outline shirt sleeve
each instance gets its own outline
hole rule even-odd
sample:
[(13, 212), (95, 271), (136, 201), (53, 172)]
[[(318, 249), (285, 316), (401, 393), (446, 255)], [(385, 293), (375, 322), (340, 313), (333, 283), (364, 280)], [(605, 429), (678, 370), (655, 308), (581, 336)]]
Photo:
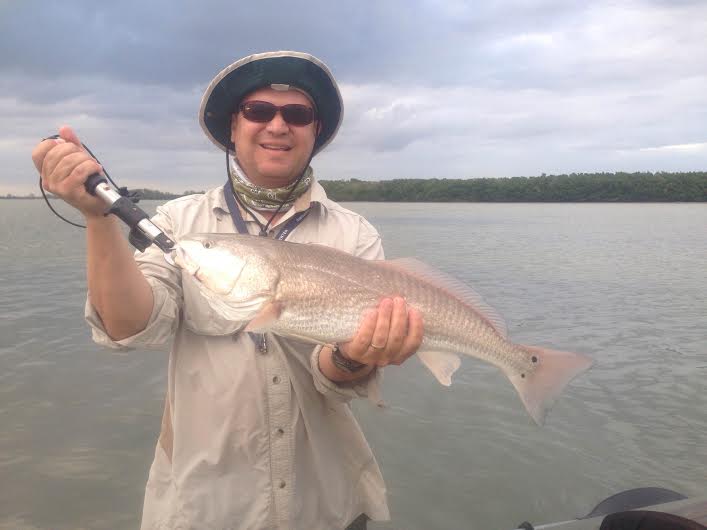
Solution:
[[(162, 349), (173, 336), (178, 325), (180, 308), (182, 304), (182, 291), (179, 271), (165, 261), (162, 251), (154, 246), (150, 246), (143, 252), (136, 251), (135, 257), (138, 267), (145, 277), (153, 292), (153, 309), (145, 329), (130, 337), (116, 341), (109, 336), (99, 315), (91, 303), (89, 292), (85, 307), (85, 319), (91, 328), (93, 340), (98, 344), (112, 348), (126, 350), (137, 348)], [(170, 217), (165, 207), (158, 207), (156, 215), (152, 219), (153, 223), (160, 227), (171, 238), (173, 237)]]
[(367, 398), (374, 404), (381, 407), (383, 403), (380, 392), (380, 385), (382, 381), (382, 369), (377, 368), (361, 379), (345, 383), (337, 383), (330, 380), (321, 370), (319, 364), (319, 355), (323, 346), (317, 346), (312, 353), (310, 361), (315, 387), (318, 391), (327, 397), (343, 402), (348, 402), (355, 398)]
[(359, 236), (357, 242), (355, 256), (369, 260), (385, 260), (381, 238), (376, 229), (367, 221), (361, 216), (359, 227)]
[[(346, 402), (356, 398), (367, 398), (378, 407), (383, 405), (380, 388), (383, 377), (383, 369), (377, 367), (365, 377), (352, 382), (338, 383), (330, 380), (321, 370), (319, 366), (319, 356), (322, 346), (317, 346), (312, 353), (310, 361), (315, 386), (320, 393), (337, 400)], [(355, 256), (370, 260), (384, 260), (384, 253), (380, 235), (374, 227), (361, 216), (359, 222), (359, 230)]]

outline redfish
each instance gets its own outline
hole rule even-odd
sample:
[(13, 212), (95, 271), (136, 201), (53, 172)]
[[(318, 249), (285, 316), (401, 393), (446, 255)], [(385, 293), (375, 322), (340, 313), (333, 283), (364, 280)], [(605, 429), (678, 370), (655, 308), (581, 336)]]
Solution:
[(450, 386), (452, 375), (460, 365), (460, 354), (475, 357), (498, 367), (514, 386), (531, 417), (540, 425), (555, 399), (572, 379), (590, 367), (592, 362), (586, 355), (512, 343), (509, 339), (504, 321), (473, 289), (461, 282), (416, 260), (367, 261), (335, 249), (315, 244), (300, 244), (247, 235), (229, 234), (195, 234), (180, 239), (173, 260), (197, 280), (201, 293), (215, 310), (226, 319), (247, 323), (246, 330), (272, 333), (320, 344), (331, 344), (348, 340), (354, 335), (365, 312), (376, 307), (384, 297), (401, 296), (424, 316), (424, 338), (416, 355), (443, 385)]

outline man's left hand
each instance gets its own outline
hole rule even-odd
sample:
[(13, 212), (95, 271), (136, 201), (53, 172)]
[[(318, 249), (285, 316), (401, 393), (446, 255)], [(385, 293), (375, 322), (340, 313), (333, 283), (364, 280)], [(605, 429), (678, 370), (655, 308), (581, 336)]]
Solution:
[(339, 344), (339, 348), (343, 355), (353, 360), (371, 366), (377, 366), (382, 367), (391, 364), (400, 365), (417, 351), (421, 344), (423, 336), (423, 321), (421, 313), (415, 309), (408, 306), (402, 297), (384, 298), (376, 309), (365, 315), (358, 331), (351, 341)]

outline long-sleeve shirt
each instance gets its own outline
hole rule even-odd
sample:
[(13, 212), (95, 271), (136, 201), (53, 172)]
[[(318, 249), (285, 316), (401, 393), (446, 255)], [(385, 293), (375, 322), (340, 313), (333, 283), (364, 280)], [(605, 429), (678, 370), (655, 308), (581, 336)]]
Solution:
[[(152, 247), (134, 257), (154, 292), (154, 307), (146, 328), (132, 337), (115, 341), (108, 336), (94, 307), (87, 301), (85, 314), (97, 343), (118, 349), (163, 348), (171, 342), (168, 369), (168, 384), (162, 426), (145, 492), (142, 529), (342, 529), (363, 512), (376, 521), (389, 519), (385, 486), (377, 462), (348, 404), (353, 397), (378, 397), (379, 371), (353, 384), (338, 384), (325, 377), (318, 365), (319, 347), (265, 333), (265, 349), (241, 329), (243, 323), (227, 321), (214, 312), (200, 294), (194, 280), (182, 270), (168, 264), (160, 250)], [(287, 241), (327, 245), (366, 259), (384, 259), (379, 234), (364, 218), (328, 199), (322, 187), (315, 180), (310, 188), (279, 221), (274, 231), (296, 213), (311, 207), (310, 213), (289, 236)], [(189, 233), (231, 233), (236, 232), (221, 187), (200, 195), (185, 196), (159, 207), (153, 221), (175, 240)], [(242, 211), (250, 234), (258, 234), (258, 224)]]

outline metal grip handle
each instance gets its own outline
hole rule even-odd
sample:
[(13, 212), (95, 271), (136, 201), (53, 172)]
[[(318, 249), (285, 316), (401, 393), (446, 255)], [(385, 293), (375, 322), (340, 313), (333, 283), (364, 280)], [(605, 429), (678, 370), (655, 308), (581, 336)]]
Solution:
[(96, 189), (99, 184), (107, 182), (106, 178), (98, 173), (93, 173), (95, 174), (90, 175), (85, 182), (85, 187), (88, 193), (95, 196), (96, 194)]

